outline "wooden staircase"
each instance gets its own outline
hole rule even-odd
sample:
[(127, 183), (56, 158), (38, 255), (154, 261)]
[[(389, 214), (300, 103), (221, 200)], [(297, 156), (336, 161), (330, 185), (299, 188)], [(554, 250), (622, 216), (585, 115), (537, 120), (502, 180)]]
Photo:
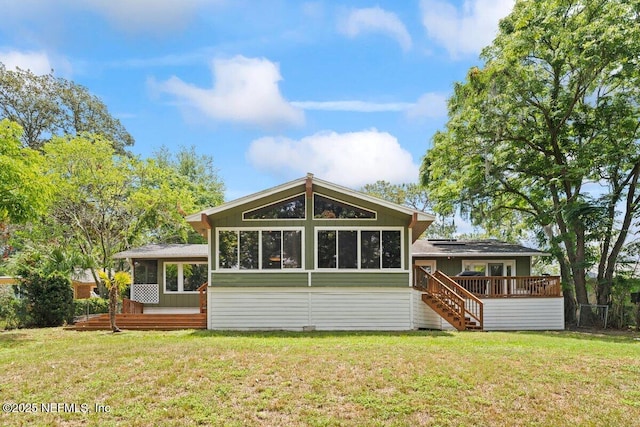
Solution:
[(464, 322), (462, 322), (462, 317), (455, 308), (454, 304), (451, 300), (439, 298), (435, 295), (425, 293), (422, 296), (422, 301), (424, 302), (437, 313), (446, 320), (458, 330), (482, 330), (482, 328), (477, 321), (473, 320), (468, 316), (464, 316)]
[(470, 330), (474, 330), (479, 331), (483, 330), (483, 304), (481, 300), (458, 284), (442, 272), (438, 271), (432, 274), (426, 271), (424, 268), (416, 266), (414, 270), (414, 288), (422, 292), (422, 301), (449, 323), (459, 331)]
[[(197, 314), (116, 314), (116, 325), (122, 330), (170, 330), (193, 329), (207, 329), (207, 318), (206, 313), (199, 313)], [(66, 328), (68, 329), (81, 331), (111, 330), (109, 316), (107, 313), (90, 318), (85, 321), (80, 321)]]

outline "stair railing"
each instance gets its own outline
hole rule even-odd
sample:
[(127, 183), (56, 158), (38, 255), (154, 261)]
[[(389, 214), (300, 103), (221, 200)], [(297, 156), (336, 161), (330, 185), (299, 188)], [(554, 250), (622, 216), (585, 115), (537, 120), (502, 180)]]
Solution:
[(451, 323), (455, 323), (456, 330), (465, 330), (465, 299), (458, 295), (455, 290), (444, 282), (438, 277), (430, 273), (420, 266), (414, 266), (414, 288), (421, 291), (425, 292), (437, 301), (443, 311), (450, 313), (454, 317), (446, 320)]
[(480, 329), (483, 329), (483, 304), (482, 300), (459, 284), (447, 275), (438, 270), (433, 275), (453, 289), (456, 294), (462, 297), (465, 301), (465, 315), (468, 315), (471, 319), (475, 320), (480, 327)]
[(199, 293), (199, 305), (200, 313), (206, 313), (207, 311), (207, 299), (206, 295), (208, 284), (208, 282), (203, 284), (198, 288), (197, 289)]

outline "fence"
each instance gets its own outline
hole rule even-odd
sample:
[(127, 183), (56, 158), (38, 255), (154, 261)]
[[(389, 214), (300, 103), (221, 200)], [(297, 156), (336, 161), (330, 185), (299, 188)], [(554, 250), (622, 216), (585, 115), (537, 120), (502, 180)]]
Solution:
[(608, 309), (609, 309), (608, 305), (584, 304), (580, 304), (578, 316), (578, 327), (589, 327), (606, 328), (607, 327)]

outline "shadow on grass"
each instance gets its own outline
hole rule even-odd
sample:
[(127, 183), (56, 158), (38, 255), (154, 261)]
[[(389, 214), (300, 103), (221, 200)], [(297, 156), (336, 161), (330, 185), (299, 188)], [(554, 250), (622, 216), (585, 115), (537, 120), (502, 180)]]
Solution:
[(636, 344), (640, 345), (640, 333), (629, 331), (625, 331), (605, 329), (593, 329), (582, 328), (560, 331), (525, 331), (517, 332), (518, 334), (529, 335), (534, 335), (564, 339), (575, 339), (589, 341), (600, 341), (614, 343)]
[(451, 332), (436, 330), (404, 331), (305, 331), (301, 332), (297, 331), (284, 331), (280, 330), (266, 331), (230, 331), (208, 330), (195, 330), (190, 335), (194, 337), (200, 337), (204, 338), (211, 337), (225, 337), (278, 338), (311, 338), (316, 339), (346, 337), (352, 338), (357, 337), (416, 337), (445, 338), (454, 336)]
[(7, 331), (0, 331), (0, 348), (9, 348), (14, 347), (28, 343), (32, 340), (27, 333), (22, 332), (18, 332), (15, 330), (9, 330)]

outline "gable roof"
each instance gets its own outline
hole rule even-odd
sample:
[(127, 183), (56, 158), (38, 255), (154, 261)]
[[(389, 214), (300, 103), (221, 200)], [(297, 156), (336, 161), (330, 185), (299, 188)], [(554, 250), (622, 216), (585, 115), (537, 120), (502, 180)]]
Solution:
[(483, 240), (431, 240), (421, 239), (413, 243), (412, 250), (413, 256), (448, 257), (452, 256), (481, 257), (527, 256), (548, 256), (551, 254), (520, 245), (508, 243), (493, 239)]
[(252, 194), (228, 202), (215, 207), (210, 208), (186, 217), (186, 221), (195, 229), (201, 233), (203, 229), (210, 228), (208, 217), (263, 198), (300, 186), (307, 186), (307, 189), (314, 185), (340, 193), (344, 194), (351, 197), (369, 202), (409, 216), (412, 224), (419, 233), (413, 233), (416, 240), (423, 231), (435, 220), (435, 216), (427, 213), (403, 206), (372, 196), (326, 181), (316, 178), (311, 174), (307, 174), (307, 176)]
[(168, 259), (187, 258), (207, 258), (208, 254), (208, 244), (151, 244), (117, 253), (112, 257), (116, 259), (157, 259), (164, 258)]

